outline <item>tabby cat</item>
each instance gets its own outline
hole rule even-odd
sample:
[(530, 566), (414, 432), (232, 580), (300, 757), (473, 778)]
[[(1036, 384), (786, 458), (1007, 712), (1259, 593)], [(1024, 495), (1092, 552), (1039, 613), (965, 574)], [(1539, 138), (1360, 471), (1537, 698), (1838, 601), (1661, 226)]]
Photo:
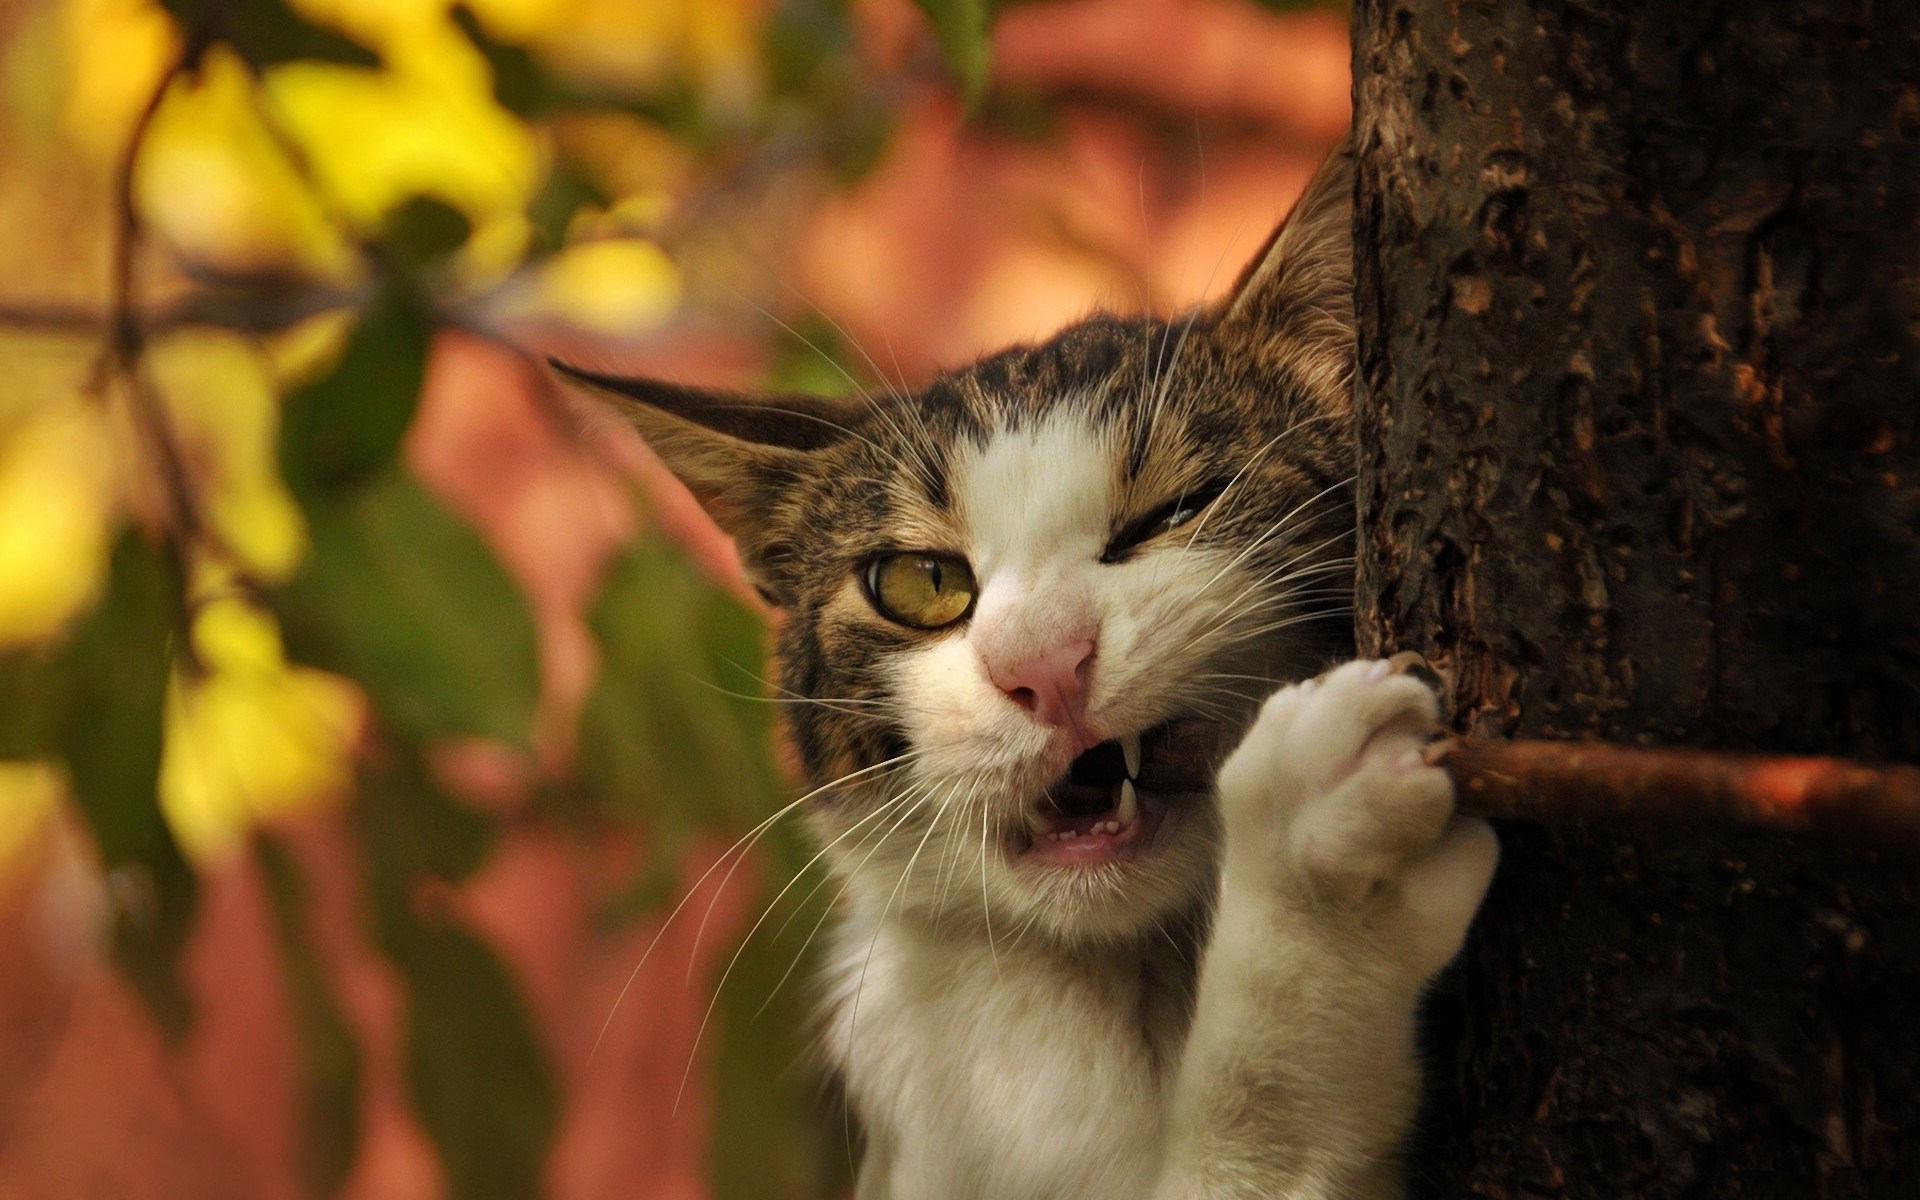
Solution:
[[(750, 398), (568, 370), (613, 399), (736, 541), (750, 578), (781, 614), (777, 656), (792, 742), (813, 785), (805, 816), (845, 889), (825, 973), (823, 1045), (865, 1133), (858, 1200), (1395, 1196), (1400, 1187), (1397, 1153), (1417, 1098), (1414, 1023), (1421, 988), (1455, 953), (1493, 872), (1498, 847), (1485, 825), (1454, 819), (1450, 782), (1419, 753), (1437, 709), (1424, 685), (1380, 662), (1352, 662), (1280, 691), (1350, 654), (1352, 510), (1350, 159), (1338, 151), (1224, 302), (1169, 322), (1101, 315), (943, 376), (914, 396)], [(1199, 722), (1238, 740), (1214, 782), (1155, 785), (1155, 758)]]

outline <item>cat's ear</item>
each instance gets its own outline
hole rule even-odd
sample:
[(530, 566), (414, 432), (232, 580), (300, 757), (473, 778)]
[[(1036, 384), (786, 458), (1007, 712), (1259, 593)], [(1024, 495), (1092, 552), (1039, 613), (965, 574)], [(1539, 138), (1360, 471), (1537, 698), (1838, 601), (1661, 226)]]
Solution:
[(1336, 344), (1341, 355), (1350, 355), (1353, 319), (1353, 162), (1350, 134), (1330, 154), (1293, 208), (1237, 282), (1220, 312), (1223, 322), (1253, 322), (1272, 334)]
[(849, 402), (824, 397), (789, 395), (763, 398), (645, 378), (598, 373), (549, 359), (556, 372), (593, 391), (636, 427), (651, 449), (688, 488), (721, 528), (736, 539), (750, 577), (773, 604), (784, 603), (779, 562), (787, 555), (783, 515), (796, 483), (820, 469), (820, 452), (848, 435)]

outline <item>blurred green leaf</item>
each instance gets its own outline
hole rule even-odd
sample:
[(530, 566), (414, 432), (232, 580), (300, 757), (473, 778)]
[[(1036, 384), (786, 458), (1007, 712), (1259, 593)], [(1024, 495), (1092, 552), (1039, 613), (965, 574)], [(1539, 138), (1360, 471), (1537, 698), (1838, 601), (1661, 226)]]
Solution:
[(167, 1039), (178, 1043), (189, 1032), (193, 1015), (193, 1003), (180, 978), (180, 965), (191, 933), (198, 900), (198, 878), (163, 823), (158, 839), (145, 854), (109, 872), (107, 882), (114, 905), (113, 953), (121, 974), (132, 984)]
[(491, 849), (492, 831), (484, 815), (447, 797), (434, 782), (426, 766), (400, 747), (384, 769), (363, 776), (361, 788), (368, 853), (377, 881), (394, 881), (403, 890), (411, 890), (416, 875), (424, 875), (448, 883), (461, 883), (480, 867)]
[(300, 1054), (299, 1163), (308, 1195), (323, 1200), (339, 1193), (358, 1147), (361, 1067), (357, 1043), (340, 1013), (300, 918), (306, 904), (305, 888), (293, 863), (272, 843), (263, 839), (254, 844), (267, 882), (287, 985), (293, 1004)]
[(765, 56), (770, 85), (776, 94), (796, 96), (834, 89), (840, 81), (821, 77), (843, 71), (856, 43), (845, 0), (780, 0), (768, 14), (764, 28)]
[(194, 34), (228, 43), (257, 70), (293, 60), (307, 59), (364, 67), (379, 66), (379, 58), (366, 48), (334, 31), (311, 23), (293, 10), (284, 0), (161, 0), (162, 5), (189, 34), (189, 42), (195, 41)]
[(583, 771), (612, 807), (634, 814), (669, 845), (688, 830), (740, 829), (771, 812), (782, 790), (770, 760), (771, 721), (762, 686), (747, 666), (764, 660), (764, 631), (754, 614), (699, 574), (677, 548), (646, 540), (630, 548), (613, 564), (589, 620), (602, 652), (601, 673), (582, 710), (579, 752)]
[(519, 1200), (540, 1194), (540, 1179), (559, 1107), (548, 1064), (533, 1032), (530, 1015), (506, 968), (487, 945), (457, 924), (447, 886), (468, 877), (484, 860), (491, 846), (491, 827), (484, 817), (444, 796), (418, 757), (399, 745), (384, 769), (363, 779), (360, 814), (368, 877), (367, 893), (376, 936), (408, 988), (406, 1067), (411, 1097), (423, 1125), (440, 1151), (449, 1196), (467, 1200)]
[(0, 653), (0, 760), (29, 760), (46, 758), (53, 754), (59, 715), (64, 708), (67, 682), (61, 659), (37, 646)]
[(68, 769), (74, 797), (90, 828), (109, 877), (110, 893), (115, 903), (115, 955), (169, 1037), (183, 1036), (190, 1019), (190, 1003), (178, 980), (177, 967), (191, 924), (198, 886), (159, 810), (157, 790), (171, 641), (177, 609), (178, 582), (171, 568), (137, 535), (127, 533), (114, 548), (108, 589), (99, 606), (79, 625), (59, 655), (58, 669), (65, 682), (60, 695), (45, 697), (57, 710), (51, 737)]
[(540, 685), (534, 629), (523, 596), (476, 531), (396, 467), (389, 467), (350, 495), (317, 497), (307, 509), (311, 551), (303, 571), (278, 598), (289, 647), (296, 658), (354, 678), (368, 687), (385, 718), (400, 732), (420, 738), (473, 733), (526, 746)]
[(79, 625), (61, 657), (67, 685), (56, 740), (69, 768), (77, 799), (87, 816), (104, 861), (110, 866), (141, 858), (167, 836), (156, 801), (162, 738), (162, 720), (178, 584), (162, 561), (137, 535), (125, 534), (113, 552), (109, 585), (102, 603)]
[(560, 98), (552, 82), (529, 51), (522, 47), (501, 42), (490, 35), (467, 4), (456, 4), (451, 14), (455, 22), (484, 56), (492, 69), (494, 95), (501, 106), (523, 117), (537, 117), (551, 109)]
[(394, 459), (415, 411), (425, 372), (432, 330), (430, 315), (419, 299), (404, 289), (388, 286), (362, 311), (339, 360), (322, 376), (295, 389), (286, 397), (281, 430), (281, 464), (288, 483), (301, 493), (359, 482)]
[(466, 1200), (523, 1200), (541, 1194), (541, 1175), (559, 1110), (543, 1051), (533, 1036), (530, 1014), (504, 966), (486, 945), (457, 925), (417, 926), (409, 933), (394, 959), (408, 986), (407, 1066), (411, 1097), (425, 1128), (440, 1149), (448, 1195)]
[(716, 1200), (785, 1200), (844, 1194), (847, 1190), (844, 1122), (810, 1067), (812, 1011), (806, 995), (818, 948), (815, 944), (829, 889), (815, 889), (818, 878), (801, 879), (775, 906), (774, 898), (805, 862), (809, 849), (795, 827), (789, 823), (772, 832), (765, 843), (775, 864), (760, 889), (772, 909), (761, 930), (742, 947), (716, 997), (716, 1045), (712, 1079), (714, 1106), (708, 1149), (709, 1185)]
[(563, 159), (556, 162), (529, 206), (528, 216), (534, 227), (537, 248), (551, 253), (565, 245), (567, 232), (577, 212), (585, 205), (606, 206), (610, 198), (576, 165)]
[(867, 374), (867, 363), (835, 324), (820, 315), (807, 315), (783, 330), (767, 374), (767, 385), (770, 390), (841, 396), (863, 389), (862, 377)]
[(405, 273), (417, 274), (440, 264), (466, 243), (472, 231), (472, 224), (467, 215), (444, 200), (424, 195), (414, 195), (395, 207), (382, 221), (378, 239), (388, 253), (391, 265)]
[(969, 112), (978, 104), (990, 76), (992, 51), (989, 30), (991, 15), (991, 0), (914, 0), (915, 5), (931, 19), (947, 63), (959, 82), (964, 102)]

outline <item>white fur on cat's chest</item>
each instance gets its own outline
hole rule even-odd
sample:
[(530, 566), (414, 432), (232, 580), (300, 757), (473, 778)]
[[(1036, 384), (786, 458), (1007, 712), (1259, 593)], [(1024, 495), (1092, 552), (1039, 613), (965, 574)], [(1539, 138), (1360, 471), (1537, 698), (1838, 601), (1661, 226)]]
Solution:
[(1103, 961), (1035, 952), (1033, 945), (1001, 948), (997, 965), (987, 946), (918, 939), (890, 924), (876, 941), (871, 928), (854, 921), (842, 930), (828, 975), (834, 999), (826, 1049), (843, 1071), (870, 1138), (859, 1199), (929, 1197), (1073, 1200), (1144, 1194), (1157, 1168), (1160, 1116), (1180, 1033), (1163, 997), (1148, 999), (1138, 951)]

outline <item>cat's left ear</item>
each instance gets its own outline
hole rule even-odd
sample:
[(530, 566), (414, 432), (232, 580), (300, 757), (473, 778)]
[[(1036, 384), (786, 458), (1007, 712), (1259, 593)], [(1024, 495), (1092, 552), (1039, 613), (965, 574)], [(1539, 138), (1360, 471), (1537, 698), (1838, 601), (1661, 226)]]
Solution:
[(792, 553), (786, 527), (791, 524), (798, 483), (822, 468), (820, 452), (847, 435), (850, 402), (809, 395), (758, 397), (656, 380), (591, 372), (550, 358), (557, 373), (596, 392), (638, 429), (645, 441), (738, 545), (749, 579), (777, 606), (786, 602)]
[(1350, 134), (1332, 151), (1293, 208), (1237, 282), (1220, 311), (1222, 323), (1253, 322), (1267, 334), (1326, 344), (1350, 358), (1353, 321), (1353, 164)]

